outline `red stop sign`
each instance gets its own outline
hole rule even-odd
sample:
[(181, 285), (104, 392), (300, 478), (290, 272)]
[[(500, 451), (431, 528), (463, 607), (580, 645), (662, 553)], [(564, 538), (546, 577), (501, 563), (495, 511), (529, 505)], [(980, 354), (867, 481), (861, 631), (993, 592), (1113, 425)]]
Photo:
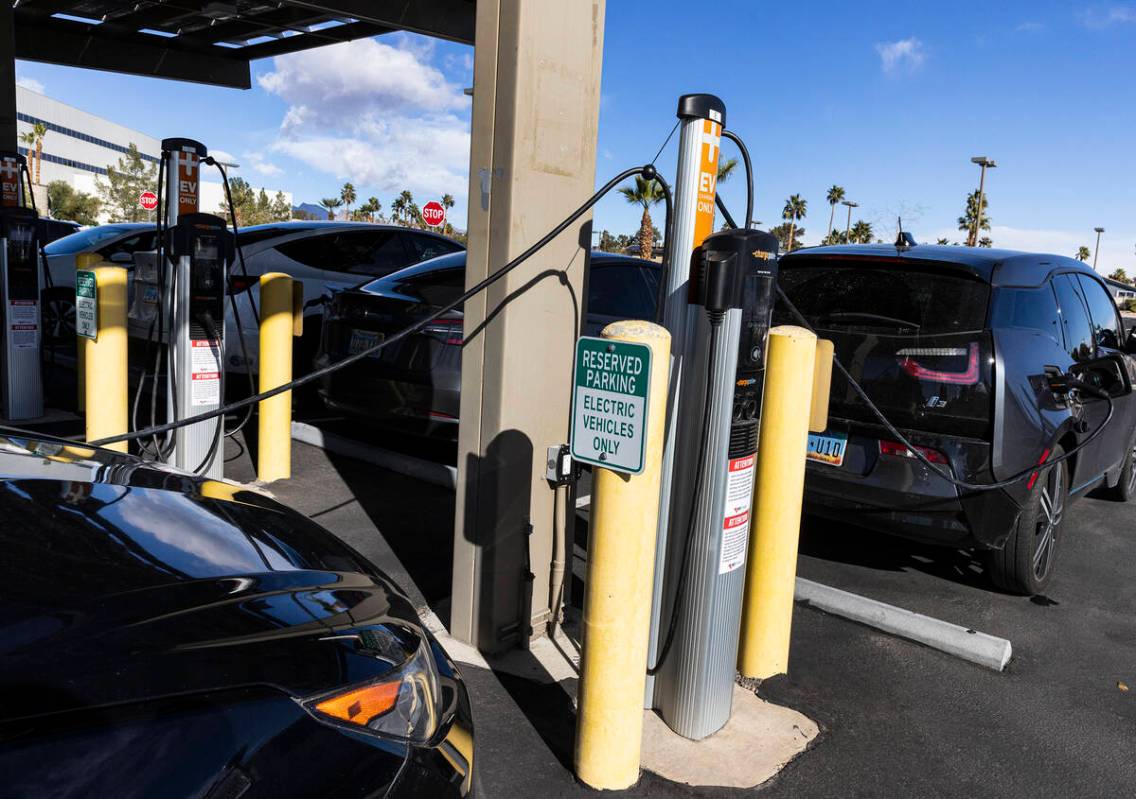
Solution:
[(153, 191), (143, 191), (139, 196), (138, 202), (141, 207), (146, 210), (151, 211), (157, 208), (158, 204), (158, 197)]
[(444, 224), (446, 217), (446, 211), (442, 204), (437, 201), (429, 201), (422, 209), (422, 217), (427, 224), (433, 227), (440, 227)]

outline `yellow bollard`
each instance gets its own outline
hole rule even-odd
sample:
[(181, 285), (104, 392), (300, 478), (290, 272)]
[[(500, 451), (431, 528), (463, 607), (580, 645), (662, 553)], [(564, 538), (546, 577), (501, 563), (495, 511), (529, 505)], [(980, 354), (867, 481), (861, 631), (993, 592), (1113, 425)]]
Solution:
[[(262, 393), (292, 380), (293, 282), (291, 277), (282, 273), (266, 273), (260, 277), (259, 389)], [(258, 479), (264, 482), (291, 478), (291, 390), (258, 403)]]
[[(78, 412), (82, 413), (85, 409), (85, 368), (86, 346), (89, 339), (77, 336), (76, 357), (76, 366), (78, 402)], [(76, 271), (89, 270), (101, 262), (101, 258), (98, 254), (88, 253), (83, 253), (76, 256)]]
[(831, 388), (831, 381), (834, 352), (834, 342), (826, 339), (817, 339), (816, 344), (809, 428), (809, 432), (820, 433), (827, 429)]
[(628, 321), (609, 324), (602, 333), (604, 338), (649, 345), (652, 351), (644, 469), (639, 475), (625, 475), (601, 468), (595, 469), (583, 622), (584, 639), (575, 748), (576, 773), (581, 781), (596, 789), (625, 789), (637, 782), (639, 772), (651, 602), (665, 422), (670, 335), (663, 327), (648, 322)]
[(802, 328), (780, 325), (770, 330), (758, 449), (753, 522), (751, 528), (739, 647), (738, 667), (743, 677), (764, 678), (787, 672), (788, 658), (810, 415), (809, 399), (812, 393), (817, 347), (816, 335)]
[[(86, 440), (91, 441), (128, 432), (127, 271), (124, 267), (105, 264), (87, 268), (95, 273), (97, 292), (97, 339), (78, 338), (85, 394), (84, 405), (86, 412)], [(127, 441), (107, 445), (107, 449), (128, 452)]]

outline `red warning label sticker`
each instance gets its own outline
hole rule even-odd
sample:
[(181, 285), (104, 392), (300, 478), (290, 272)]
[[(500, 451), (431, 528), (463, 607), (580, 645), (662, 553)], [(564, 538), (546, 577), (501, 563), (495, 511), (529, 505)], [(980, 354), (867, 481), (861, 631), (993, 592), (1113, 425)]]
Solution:
[(720, 553), (719, 574), (729, 573), (741, 567), (745, 563), (748, 541), (755, 463), (756, 455), (751, 455), (729, 459), (725, 501), (724, 506), (723, 535)]
[(191, 340), (191, 378), (190, 397), (192, 406), (220, 405), (220, 342), (212, 340)]

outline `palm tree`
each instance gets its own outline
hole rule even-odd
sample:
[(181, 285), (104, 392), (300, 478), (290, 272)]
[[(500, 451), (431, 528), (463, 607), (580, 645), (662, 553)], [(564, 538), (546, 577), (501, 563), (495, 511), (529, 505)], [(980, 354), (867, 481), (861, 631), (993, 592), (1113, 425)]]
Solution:
[(846, 192), (843, 187), (834, 184), (827, 192), (826, 199), (830, 206), (830, 220), (828, 226), (828, 234), (831, 234), (834, 222), (835, 206), (841, 202), (846, 197)]
[(849, 234), (851, 242), (864, 244), (871, 243), (873, 235), (872, 224), (859, 219), (851, 228)]
[(346, 218), (350, 218), (351, 214), (351, 207), (357, 199), (356, 190), (352, 183), (348, 182), (343, 185), (340, 194), (340, 198), (345, 208), (345, 214)]
[(401, 224), (406, 224), (413, 204), (413, 194), (408, 190), (403, 190), (391, 204), (392, 217), (392, 221)]
[(623, 187), (618, 190), (629, 203), (642, 205), (643, 209), (640, 228), (638, 236), (640, 249), (640, 257), (649, 259), (653, 257), (653, 227), (649, 211), (650, 207), (658, 203), (665, 197), (660, 184), (655, 180), (648, 181), (637, 175), (634, 187)]
[(319, 204), (328, 211), (328, 215), (329, 220), (335, 220), (335, 210), (343, 204), (342, 199), (334, 197), (321, 199)]
[(731, 158), (719, 162), (717, 174), (717, 183), (722, 183), (728, 181), (732, 176), (738, 165), (738, 158)]
[(1090, 258), (1091, 252), (1089, 248), (1085, 246), (1080, 246), (1076, 254), (1076, 259), (1080, 261), (1085, 262)]
[(989, 207), (988, 198), (983, 194), (981, 214), (977, 211), (979, 192), (976, 190), (968, 195), (965, 214), (958, 218), (958, 230), (967, 232), (967, 246), (975, 246), (977, 234), (974, 224), (976, 217), (979, 218), (979, 230), (990, 230), (990, 222), (986, 213)]
[(453, 207), (455, 203), (454, 198), (448, 193), (443, 195), (441, 202), (443, 206), (447, 211)]
[(35, 135), (35, 151), (36, 155), (35, 176), (34, 181), (37, 185), (41, 183), (41, 171), (43, 151), (43, 141), (48, 130), (45, 124), (36, 122), (33, 126), (33, 131)]
[(795, 248), (795, 241), (796, 223), (807, 216), (807, 201), (801, 198), (799, 194), (794, 194), (787, 200), (782, 214), (782, 218), (790, 221), (790, 233), (787, 251), (792, 252)]
[(24, 144), (27, 151), (27, 162), (34, 173), (34, 148), (36, 140), (36, 135), (34, 130), (19, 134), (18, 138), (20, 143)]
[(373, 223), (375, 222), (377, 217), (381, 214), (381, 203), (377, 197), (372, 196), (367, 201), (369, 219)]

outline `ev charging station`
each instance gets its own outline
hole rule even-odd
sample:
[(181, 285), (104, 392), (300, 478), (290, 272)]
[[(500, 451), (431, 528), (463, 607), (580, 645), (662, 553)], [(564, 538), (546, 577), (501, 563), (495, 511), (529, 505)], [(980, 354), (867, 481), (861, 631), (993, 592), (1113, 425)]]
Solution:
[[(199, 212), (200, 165), (209, 156), (205, 145), (189, 139), (173, 138), (162, 141), (162, 161), (166, 171), (165, 228), (159, 244), (159, 279), (168, 328), (163, 332), (167, 348), (167, 407), (170, 420), (183, 419), (218, 409), (223, 401), (224, 337), (224, 300), (236, 241), (220, 217)], [(167, 462), (186, 470), (214, 478), (223, 476), (223, 454), (224, 416), (177, 428)]]
[(24, 204), (24, 176), (26, 172), (26, 159), (18, 153), (0, 153), (0, 294), (3, 310), (3, 401), (4, 417), (9, 420), (25, 420), (42, 416), (44, 412), (40, 349), (41, 341), (38, 214)]
[(714, 217), (717, 169), (725, 112), (723, 101), (711, 95), (686, 95), (679, 99), (681, 134), (676, 184), (674, 233), (668, 261), (664, 325), (673, 336), (668, 421), (663, 463), (649, 655), (650, 670), (645, 699), (677, 733), (697, 741), (719, 730), (730, 718), (741, 615), (757, 444), (760, 395), (776, 275), (777, 239), (771, 234), (747, 228), (711, 234)]

